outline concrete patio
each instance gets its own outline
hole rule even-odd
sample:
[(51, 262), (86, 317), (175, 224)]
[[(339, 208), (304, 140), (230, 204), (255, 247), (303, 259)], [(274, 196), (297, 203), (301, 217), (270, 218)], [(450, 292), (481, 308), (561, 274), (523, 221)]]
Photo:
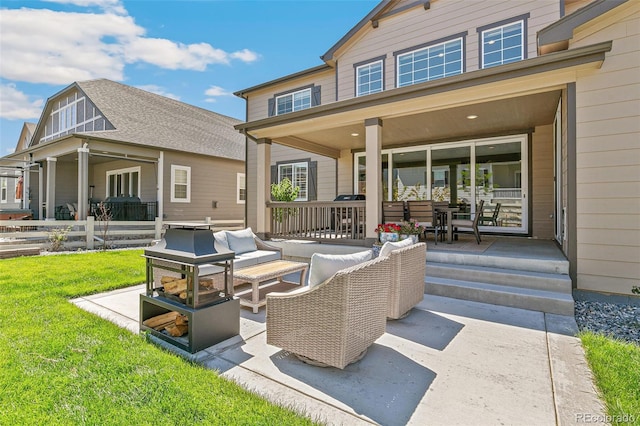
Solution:
[[(489, 425), (500, 424), (543, 425), (583, 423), (585, 418), (604, 418), (604, 410), (597, 396), (579, 339), (575, 338), (576, 324), (572, 317), (428, 295), (424, 299), (405, 319), (387, 322), (387, 331), (369, 350), (364, 359), (342, 370), (310, 366), (278, 348), (266, 344), (265, 309), (256, 314), (247, 309), (241, 309), (240, 335), (192, 355), (158, 340), (161, 345), (218, 372), (222, 375), (276, 403), (293, 408), (302, 414), (326, 424), (437, 425)], [(129, 288), (76, 299), (72, 303), (138, 334), (139, 296), (144, 290), (144, 284)]]

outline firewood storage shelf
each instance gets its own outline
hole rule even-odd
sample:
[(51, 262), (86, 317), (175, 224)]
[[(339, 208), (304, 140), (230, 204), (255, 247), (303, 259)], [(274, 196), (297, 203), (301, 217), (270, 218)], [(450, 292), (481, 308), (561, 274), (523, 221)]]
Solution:
[[(239, 334), (240, 301), (233, 295), (233, 261), (235, 253), (231, 251), (215, 251), (209, 231), (182, 229), (168, 229), (163, 240), (155, 246), (146, 249), (143, 256), (146, 260), (146, 292), (140, 295), (140, 330), (191, 353), (200, 351)], [(187, 333), (179, 338), (143, 324), (147, 319), (173, 311), (187, 317), (188, 323)], [(164, 270), (164, 276), (173, 276), (186, 282), (185, 297), (181, 298), (164, 293), (165, 287), (161, 280), (154, 279), (154, 274), (163, 274)], [(199, 267), (206, 264), (218, 266), (220, 272), (204, 278), (214, 278), (214, 290), (200, 286)], [(207, 248), (206, 252), (197, 247), (197, 243)]]

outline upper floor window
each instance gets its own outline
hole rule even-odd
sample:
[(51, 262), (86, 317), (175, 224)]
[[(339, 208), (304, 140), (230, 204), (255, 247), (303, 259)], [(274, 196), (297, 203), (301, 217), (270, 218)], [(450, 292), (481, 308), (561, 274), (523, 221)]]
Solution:
[(183, 202), (187, 203), (190, 202), (190, 176), (191, 168), (187, 166), (171, 165), (171, 193), (170, 202)]
[(284, 92), (274, 94), (274, 96), (268, 99), (268, 115), (269, 117), (307, 109), (321, 104), (321, 86), (317, 85), (311, 85), (302, 87)]
[(489, 26), (479, 28), (480, 40), (480, 48), (481, 68), (487, 68), (526, 59), (526, 19), (528, 16), (519, 17), (507, 22), (503, 22)]
[(362, 96), (374, 93), (381, 92), (383, 89), (383, 71), (384, 65), (383, 60), (377, 60), (367, 64), (356, 66), (356, 96)]
[(107, 171), (107, 186), (106, 191), (107, 197), (139, 197), (140, 193), (140, 177), (141, 167), (133, 167), (129, 168)]
[(458, 74), (463, 73), (463, 38), (459, 37), (454, 39), (397, 55), (397, 87), (401, 87)]
[(276, 114), (279, 115), (306, 109), (311, 107), (311, 87), (306, 89), (283, 95), (276, 97)]
[(240, 204), (245, 204), (246, 202), (246, 177), (244, 173), (237, 173), (237, 203)]
[(288, 178), (291, 182), (293, 186), (299, 188), (298, 196), (295, 201), (308, 201), (308, 174), (309, 168), (307, 162), (300, 162), (301, 163), (278, 164), (278, 182), (282, 181), (284, 178)]

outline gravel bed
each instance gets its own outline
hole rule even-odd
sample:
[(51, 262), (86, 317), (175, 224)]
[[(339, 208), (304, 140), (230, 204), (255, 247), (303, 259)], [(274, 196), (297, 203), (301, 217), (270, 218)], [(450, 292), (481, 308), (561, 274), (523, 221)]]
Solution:
[(622, 340), (640, 345), (640, 306), (636, 306), (592, 301), (575, 301), (575, 319), (580, 330), (587, 330), (606, 335)]

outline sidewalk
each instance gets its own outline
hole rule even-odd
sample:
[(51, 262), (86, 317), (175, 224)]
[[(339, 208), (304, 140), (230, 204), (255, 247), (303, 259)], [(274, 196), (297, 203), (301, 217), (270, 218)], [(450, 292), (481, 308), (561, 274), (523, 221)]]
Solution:
[[(573, 337), (577, 327), (573, 318), (493, 305), (425, 295), (425, 299), (405, 319), (387, 322), (387, 331), (369, 350), (364, 359), (342, 370), (310, 366), (278, 348), (266, 344), (264, 307), (257, 315), (242, 307), (240, 335), (198, 353), (191, 355), (163, 342), (158, 343), (221, 374), (273, 402), (290, 407), (316, 420), (330, 424), (433, 425), (493, 425), (497, 424), (530, 425), (578, 424), (585, 416), (604, 418), (604, 410), (596, 394), (579, 340)], [(138, 334), (139, 294), (145, 291), (143, 285), (75, 299), (72, 303)]]

